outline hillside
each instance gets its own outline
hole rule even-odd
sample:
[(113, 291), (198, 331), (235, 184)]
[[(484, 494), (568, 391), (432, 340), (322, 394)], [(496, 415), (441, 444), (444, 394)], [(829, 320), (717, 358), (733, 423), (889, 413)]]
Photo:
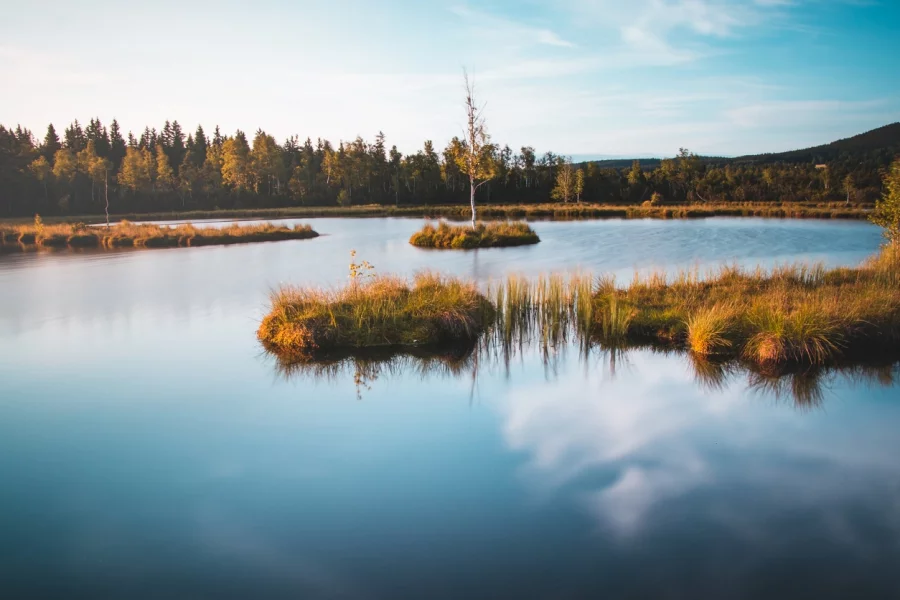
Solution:
[[(900, 153), (900, 121), (855, 136), (815, 147), (776, 153), (769, 153), (728, 158), (700, 156), (701, 163), (721, 165), (729, 163), (736, 164), (758, 164), (784, 162), (795, 163), (822, 163), (834, 160), (845, 154), (866, 154), (883, 150), (887, 150), (894, 154)], [(660, 166), (661, 158), (633, 158), (592, 161), (600, 168), (629, 168), (634, 160), (638, 160), (643, 168), (652, 170)]]
[(778, 153), (744, 156), (733, 159), (733, 162), (746, 163), (796, 162), (826, 162), (833, 160), (846, 153), (858, 153), (863, 154), (885, 149), (896, 150), (900, 149), (900, 122), (875, 129), (849, 138), (843, 139), (824, 145), (803, 149)]

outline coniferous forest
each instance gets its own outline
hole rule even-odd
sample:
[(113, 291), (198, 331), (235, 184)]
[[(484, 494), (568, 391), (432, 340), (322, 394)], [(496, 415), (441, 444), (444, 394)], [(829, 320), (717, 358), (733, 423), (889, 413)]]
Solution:
[[(289, 207), (293, 206), (428, 205), (461, 203), (468, 201), (468, 181), (463, 172), (465, 142), (455, 137), (441, 150), (428, 139), (416, 153), (404, 155), (380, 133), (371, 142), (361, 138), (337, 143), (293, 136), (281, 142), (260, 129), (250, 137), (240, 130), (231, 135), (198, 127), (187, 134), (178, 121), (166, 122), (161, 129), (146, 127), (139, 137), (124, 132), (115, 119), (107, 126), (98, 119), (90, 119), (86, 127), (76, 120), (59, 133), (51, 123), (42, 137), (21, 126), (11, 128), (0, 125), (0, 217), (100, 214), (108, 201), (111, 214), (172, 211)], [(850, 139), (803, 151), (735, 158), (703, 158), (683, 149), (672, 159), (575, 163), (550, 151), (486, 144), (483, 159), (493, 177), (477, 191), (479, 203), (524, 204), (554, 202), (587, 202), (623, 205), (646, 203), (813, 202), (873, 203), (882, 193), (882, 175), (900, 149), (900, 124), (894, 124)]]

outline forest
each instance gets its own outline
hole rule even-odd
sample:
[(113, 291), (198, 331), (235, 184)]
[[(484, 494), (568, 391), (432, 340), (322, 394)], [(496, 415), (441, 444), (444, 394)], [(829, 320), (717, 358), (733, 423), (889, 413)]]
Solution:
[[(362, 138), (336, 143), (293, 136), (281, 142), (260, 129), (252, 137), (239, 130), (232, 135), (223, 134), (217, 126), (210, 136), (201, 126), (186, 134), (179, 121), (168, 121), (159, 129), (146, 127), (139, 137), (123, 132), (116, 119), (107, 126), (95, 117), (85, 127), (75, 119), (60, 135), (51, 123), (41, 139), (26, 128), (0, 126), (0, 217), (103, 214), (107, 206), (112, 214), (172, 211), (320, 206), (457, 204), (468, 201), (468, 179), (465, 173), (465, 141), (455, 137), (440, 151), (430, 139), (417, 152), (404, 155), (379, 132), (372, 143)], [(897, 123), (844, 141), (806, 151), (738, 158), (704, 158), (682, 148), (674, 158), (611, 166), (595, 162), (573, 164), (567, 157), (528, 146), (516, 150), (493, 143), (485, 144), (481, 158), (490, 180), (477, 191), (479, 203), (516, 204), (583, 202), (623, 205), (642, 204), (812, 202), (874, 203), (882, 194), (882, 176), (900, 148)]]

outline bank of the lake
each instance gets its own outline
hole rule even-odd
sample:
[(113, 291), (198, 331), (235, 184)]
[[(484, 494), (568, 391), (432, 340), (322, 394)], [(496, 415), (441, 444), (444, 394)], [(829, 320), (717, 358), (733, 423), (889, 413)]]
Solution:
[[(841, 219), (864, 220), (872, 213), (872, 205), (836, 203), (792, 203), (788, 202), (660, 205), (617, 205), (573, 202), (565, 203), (514, 204), (510, 205), (486, 204), (478, 205), (478, 218), (483, 219), (631, 219), (654, 218), (664, 219), (705, 218), (718, 216), (811, 219)], [(422, 217), (467, 220), (471, 219), (471, 210), (468, 204), (449, 205), (360, 205), (343, 207), (295, 206), (276, 208), (257, 208), (131, 213), (119, 213), (112, 216), (114, 220), (146, 221), (220, 219), (272, 219), (326, 217)], [(100, 224), (106, 217), (101, 214), (76, 216), (47, 216), (47, 222), (76, 221)], [(30, 219), (11, 219), (10, 223), (24, 223)]]

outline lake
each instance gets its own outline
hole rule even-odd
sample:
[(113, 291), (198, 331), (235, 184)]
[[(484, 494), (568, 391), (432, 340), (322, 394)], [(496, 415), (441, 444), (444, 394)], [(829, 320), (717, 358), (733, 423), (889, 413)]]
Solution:
[(265, 598), (828, 598), (900, 596), (900, 368), (892, 363), (774, 380), (739, 371), (707, 373), (684, 355), (645, 351), (580, 353), (577, 347), (557, 347), (551, 356), (527, 345), (508, 362), (485, 360), (454, 369), (409, 358), (361, 370), (351, 363), (323, 372), (284, 373), (260, 348), (254, 334), (272, 288), (283, 282), (335, 285), (346, 281), (351, 248), (382, 273), (408, 274), (424, 268), (486, 281), (514, 272), (589, 271), (630, 279), (636, 271), (714, 268), (725, 263), (776, 265), (800, 260), (852, 266), (874, 252), (882, 239), (876, 227), (860, 222), (712, 218), (686, 221), (598, 221), (533, 223), (543, 242), (535, 246), (467, 252), (421, 250), (406, 243), (421, 219), (306, 219), (323, 237), (311, 240), (188, 249), (21, 253), (0, 256), (0, 575), (6, 597)]

